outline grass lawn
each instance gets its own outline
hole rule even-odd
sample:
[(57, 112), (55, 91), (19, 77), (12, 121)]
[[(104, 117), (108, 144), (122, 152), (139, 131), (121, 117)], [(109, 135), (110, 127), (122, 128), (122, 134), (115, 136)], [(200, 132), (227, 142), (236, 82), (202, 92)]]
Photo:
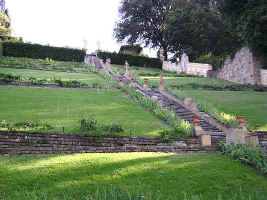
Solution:
[(172, 90), (170, 91), (178, 96), (185, 98), (186, 97), (190, 97), (198, 102), (205, 104), (208, 104), (214, 107), (223, 112), (238, 115), (244, 116), (246, 124), (248, 125), (250, 129), (255, 130), (263, 130), (267, 131), (267, 93), (257, 92), (238, 92), (214, 91), (192, 90)]
[(99, 76), (98, 75), (93, 73), (87, 74), (70, 73), (64, 72), (44, 71), (38, 70), (20, 69), (4, 68), (0, 68), (0, 73), (18, 75), (28, 80), (25, 81), (29, 81), (29, 78), (32, 77), (37, 79), (42, 80), (46, 79), (49, 83), (54, 81), (52, 80), (59, 79), (63, 81), (74, 81), (74, 80), (78, 81), (82, 83), (86, 83), (89, 87), (92, 86), (96, 84), (100, 86), (105, 88), (109, 88), (107, 82)]
[(87, 72), (90, 67), (89, 65), (81, 62), (72, 62), (54, 61), (50, 61), (43, 59), (20, 58), (11, 57), (1, 57), (0, 62), (0, 69), (1, 67), (18, 68), (31, 68), (49, 70), (62, 70), (82, 72)]
[[(65, 155), (5, 157), (0, 157), (0, 199), (18, 199), (22, 200), (35, 199), (92, 199), (87, 196), (103, 188), (120, 188), (124, 191), (132, 192), (141, 197), (134, 199), (167, 200), (171, 200), (184, 199), (184, 193), (188, 193), (194, 195), (202, 195), (204, 199), (208, 200), (215, 199), (219, 194), (223, 196), (221, 199), (230, 199), (227, 197), (232, 197), (242, 189), (244, 196), (257, 192), (262, 192), (267, 196), (267, 179), (251, 168), (232, 160), (217, 153), (189, 155), (154, 153), (122, 153), (120, 154), (87, 154)], [(149, 199), (149, 195), (154, 196)]]
[(125, 95), (119, 91), (104, 91), (80, 89), (64, 89), (30, 88), (6, 87), (0, 87), (1, 96), (0, 97), (0, 120), (5, 120), (9, 123), (24, 122), (29, 120), (33, 122), (45, 122), (54, 127), (54, 129), (49, 132), (62, 132), (62, 127), (65, 127), (65, 133), (80, 133), (80, 120), (84, 118), (87, 119), (92, 116), (102, 124), (110, 124), (114, 123), (119, 124), (125, 129), (125, 133), (120, 133), (120, 135), (129, 135), (131, 129), (134, 135), (152, 137), (158, 136), (161, 130), (169, 127), (160, 120), (134, 102), (125, 97)]

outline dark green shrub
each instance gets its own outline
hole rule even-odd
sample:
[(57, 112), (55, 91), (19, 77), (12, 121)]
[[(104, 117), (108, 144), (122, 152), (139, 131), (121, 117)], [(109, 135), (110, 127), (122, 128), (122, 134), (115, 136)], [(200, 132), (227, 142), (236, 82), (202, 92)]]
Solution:
[(227, 144), (221, 143), (219, 146), (222, 153), (230, 156), (234, 159), (239, 160), (244, 163), (256, 168), (257, 169), (261, 171), (262, 173), (267, 174), (267, 161), (264, 156), (264, 152), (262, 148), (255, 148), (247, 145), (243, 145)]
[(37, 44), (32, 44), (19, 42), (15, 42), (5, 41), (6, 42), (2, 42), (3, 48), (3, 54), (4, 56), (15, 57), (24, 57), (38, 59), (51, 59), (61, 61), (68, 61), (83, 62), (84, 60), (85, 54), (86, 54), (84, 50), (75, 49), (59, 47), (54, 47)]
[(2, 42), (0, 42), (0, 57), (3, 56), (3, 49)]
[(151, 58), (140, 56), (135, 56), (126, 54), (106, 52), (101, 52), (101, 51), (96, 55), (105, 61), (108, 58), (110, 58), (112, 64), (123, 65), (125, 64), (125, 60), (126, 61), (132, 66), (144, 67), (157, 68), (161, 69), (162, 67), (162, 61), (159, 59), (155, 58)]
[(198, 58), (197, 58), (195, 62), (204, 63), (211, 64), (213, 66), (213, 70), (216, 70), (220, 68), (222, 64), (223, 60), (224, 59), (218, 56), (215, 56), (210, 53), (209, 54), (203, 55)]

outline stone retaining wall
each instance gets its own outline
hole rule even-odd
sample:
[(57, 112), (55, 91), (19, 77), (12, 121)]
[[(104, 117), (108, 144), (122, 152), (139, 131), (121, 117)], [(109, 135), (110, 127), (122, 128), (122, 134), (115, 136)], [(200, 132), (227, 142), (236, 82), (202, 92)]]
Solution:
[(255, 134), (258, 135), (259, 142), (260, 146), (262, 146), (267, 154), (267, 132), (259, 132)]
[(267, 70), (261, 70), (261, 84), (265, 86), (267, 86)]
[(31, 133), (23, 132), (9, 133), (4, 131), (0, 131), (0, 155), (16, 155), (39, 154), (60, 154), (83, 153), (105, 153), (128, 152), (207, 152), (216, 150), (215, 144), (210, 147), (201, 147), (199, 138), (177, 140), (170, 144), (165, 144), (161, 142), (159, 138), (126, 137), (116, 136), (109, 136), (101, 137), (85, 135), (50, 134), (40, 133)]
[(209, 76), (216, 78), (227, 80), (238, 83), (243, 84), (250, 84), (254, 85), (259, 84), (266, 85), (267, 83), (267, 70), (262, 70), (262, 72), (261, 73), (262, 63), (262, 58), (258, 57), (256, 57), (248, 47), (244, 47), (238, 51), (232, 59), (230, 56), (226, 58), (222, 67), (222, 68), (217, 71), (209, 73)]

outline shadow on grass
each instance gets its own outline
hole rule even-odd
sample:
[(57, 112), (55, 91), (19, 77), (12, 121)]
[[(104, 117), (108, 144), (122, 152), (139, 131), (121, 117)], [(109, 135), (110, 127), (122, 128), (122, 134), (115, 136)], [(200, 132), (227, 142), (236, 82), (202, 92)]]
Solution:
[(12, 191), (44, 192), (53, 199), (54, 196), (61, 196), (64, 194), (69, 194), (76, 196), (88, 194), (88, 191), (93, 191), (100, 187), (115, 186), (126, 189), (143, 191), (145, 193), (151, 193), (160, 195), (164, 199), (174, 199), (174, 197), (182, 198), (184, 192), (195, 194), (201, 194), (211, 198), (216, 194), (220, 193), (226, 196), (239, 191), (241, 187), (248, 193), (261, 190), (267, 191), (267, 181), (251, 169), (216, 154), (206, 154), (198, 156), (176, 155), (167, 155), (165, 154), (154, 157), (150, 156), (131, 159), (131, 154), (116, 154), (121, 157), (116, 160), (115, 154), (99, 154), (95, 157), (90, 158), (91, 154), (86, 154), (76, 158), (71, 156), (50, 156), (28, 157), (21, 157), (11, 158), (5, 167), (0, 167), (0, 172), (3, 178), (0, 182), (0, 189), (4, 181), (8, 181), (7, 188), (1, 188), (8, 194), (12, 195)]

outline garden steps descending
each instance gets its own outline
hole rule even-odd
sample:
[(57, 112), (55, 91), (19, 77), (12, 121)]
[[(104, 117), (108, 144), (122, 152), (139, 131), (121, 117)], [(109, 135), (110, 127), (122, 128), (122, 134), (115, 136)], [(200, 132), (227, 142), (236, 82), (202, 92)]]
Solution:
[[(220, 124), (211, 117), (207, 114), (203, 112), (196, 112), (189, 109), (184, 106), (181, 102), (182, 100), (175, 96), (167, 92), (161, 92), (157, 90), (146, 90), (136, 82), (135, 83), (136, 87), (135, 88), (136, 91), (147, 97), (151, 99), (156, 98), (157, 98), (157, 102), (161, 105), (163, 109), (169, 109), (174, 111), (176, 115), (182, 119), (191, 123), (193, 123), (193, 118), (196, 114), (197, 115), (201, 117), (199, 124), (205, 132), (211, 135), (212, 139), (212, 143), (215, 144), (221, 141), (225, 141), (225, 133), (223, 132), (226, 132), (227, 128)], [(119, 82), (119, 77), (123, 77), (123, 84), (130, 86), (130, 80), (124, 76), (119, 75), (110, 70), (109, 73), (115, 80)], [(207, 120), (207, 118), (208, 117), (211, 119)], [(219, 127), (216, 126), (218, 125)]]

